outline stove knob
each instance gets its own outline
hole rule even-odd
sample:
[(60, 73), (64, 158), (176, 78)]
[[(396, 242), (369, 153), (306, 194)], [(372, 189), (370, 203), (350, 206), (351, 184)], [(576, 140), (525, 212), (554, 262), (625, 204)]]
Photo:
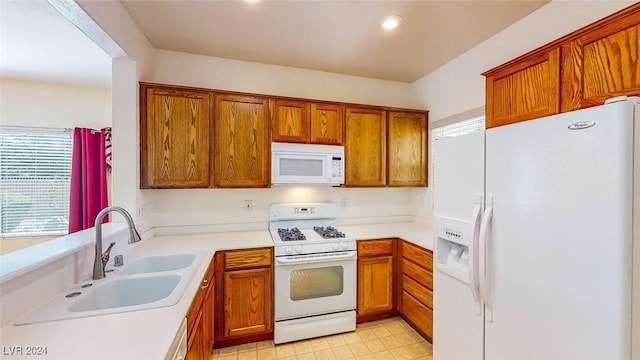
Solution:
[(332, 245), (332, 249), (335, 250), (339, 250), (340, 248), (340, 244), (338, 243), (333, 243)]
[(300, 253), (304, 252), (303, 251), (303, 246), (299, 245), (301, 246), (296, 246), (295, 248), (295, 252)]
[(346, 250), (348, 248), (348, 244), (346, 242), (342, 242), (341, 244), (340, 242), (340, 247), (344, 250)]
[(289, 246), (285, 247), (285, 253), (288, 254), (292, 254), (293, 252), (293, 247)]

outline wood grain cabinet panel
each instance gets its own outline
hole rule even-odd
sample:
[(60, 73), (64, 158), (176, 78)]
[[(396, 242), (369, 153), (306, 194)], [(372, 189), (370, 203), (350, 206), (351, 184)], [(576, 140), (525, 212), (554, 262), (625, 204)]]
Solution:
[(214, 290), (214, 285), (215, 265), (213, 260), (212, 260), (196, 294), (187, 314), (187, 328), (188, 340), (187, 344), (188, 350), (186, 359), (191, 360), (208, 360), (211, 356), (214, 340), (214, 319), (213, 308), (215, 295), (213, 294)]
[(268, 248), (221, 251), (215, 254), (216, 277), (214, 339), (214, 347), (218, 348), (271, 339), (273, 335), (273, 248)]
[(212, 93), (205, 91), (183, 89), (140, 83), (141, 103), (141, 168), (141, 188), (194, 188), (210, 186), (211, 162), (210, 150), (212, 126)]
[(582, 50), (582, 75), (583, 97), (581, 105), (586, 106), (602, 104), (606, 98), (622, 95), (640, 94), (640, 36), (640, 26), (636, 25), (619, 31), (613, 26), (586, 35), (575, 41)]
[(498, 71), (486, 74), (486, 126), (489, 128), (554, 114), (559, 113), (560, 109), (560, 47)]
[(343, 145), (344, 110), (344, 106), (338, 104), (318, 103), (311, 103), (311, 143), (335, 145)]
[(310, 140), (310, 114), (309, 110), (310, 104), (304, 101), (286, 100), (274, 100), (272, 120), (272, 137), (273, 141), (281, 142), (308, 143)]
[(358, 315), (364, 315), (386, 311), (390, 311), (394, 309), (393, 293), (394, 280), (393, 282), (393, 260), (392, 256), (378, 256), (367, 258), (358, 258), (358, 304), (357, 311)]
[(386, 111), (373, 109), (347, 107), (346, 112), (346, 119), (345, 126), (346, 130), (345, 153), (345, 186), (364, 187), (385, 186), (386, 182)]
[(401, 314), (422, 336), (431, 342), (433, 334), (432, 324), (433, 302), (433, 254), (430, 250), (424, 249), (416, 245), (406, 241), (402, 241), (399, 248), (400, 253), (399, 256), (401, 263), (400, 267), (401, 269), (399, 277), (400, 283), (398, 310)]
[(267, 187), (270, 182), (270, 167), (269, 104), (268, 99), (259, 97), (224, 94), (216, 94), (215, 99), (215, 169), (214, 180), (217, 187)]
[(396, 260), (396, 239), (376, 239), (372, 240), (362, 240), (357, 243), (358, 256), (357, 263), (357, 321), (362, 322), (391, 317), (396, 315), (396, 302), (395, 298), (396, 286), (396, 272), (395, 268)]
[(388, 186), (427, 186), (427, 122), (426, 113), (398, 112), (391, 111), (388, 116), (388, 144), (387, 148), (388, 162)]
[(247, 335), (264, 332), (272, 330), (271, 305), (271, 292), (272, 282), (271, 278), (272, 274), (271, 269), (251, 269), (225, 272), (224, 299), (224, 311), (225, 315), (224, 324), (224, 336), (229, 337)]

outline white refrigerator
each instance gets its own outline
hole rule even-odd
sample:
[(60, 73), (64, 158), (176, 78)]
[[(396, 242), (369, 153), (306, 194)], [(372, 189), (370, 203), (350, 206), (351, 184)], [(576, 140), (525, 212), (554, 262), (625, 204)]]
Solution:
[(623, 98), (601, 106), (490, 129), (474, 134), (434, 140), (434, 222), (435, 242), (433, 359), (438, 360), (617, 360), (640, 359), (640, 104), (640, 98)]

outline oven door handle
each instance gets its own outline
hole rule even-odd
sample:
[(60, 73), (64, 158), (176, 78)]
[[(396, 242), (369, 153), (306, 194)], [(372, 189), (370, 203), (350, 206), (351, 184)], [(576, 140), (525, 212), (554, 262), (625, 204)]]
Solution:
[(286, 265), (304, 264), (322, 262), (329, 262), (342, 261), (348, 259), (355, 258), (358, 253), (354, 251), (338, 255), (322, 256), (298, 257), (294, 258), (282, 257), (276, 257), (275, 260), (277, 264)]

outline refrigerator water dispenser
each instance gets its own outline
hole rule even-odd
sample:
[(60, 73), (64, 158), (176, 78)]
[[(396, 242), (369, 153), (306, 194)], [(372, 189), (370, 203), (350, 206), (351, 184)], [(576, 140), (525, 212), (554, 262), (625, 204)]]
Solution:
[(468, 221), (461, 220), (443, 217), (437, 217), (436, 225), (436, 248), (435, 255), (437, 268), (462, 281), (468, 284), (469, 249), (471, 236), (470, 225)]

